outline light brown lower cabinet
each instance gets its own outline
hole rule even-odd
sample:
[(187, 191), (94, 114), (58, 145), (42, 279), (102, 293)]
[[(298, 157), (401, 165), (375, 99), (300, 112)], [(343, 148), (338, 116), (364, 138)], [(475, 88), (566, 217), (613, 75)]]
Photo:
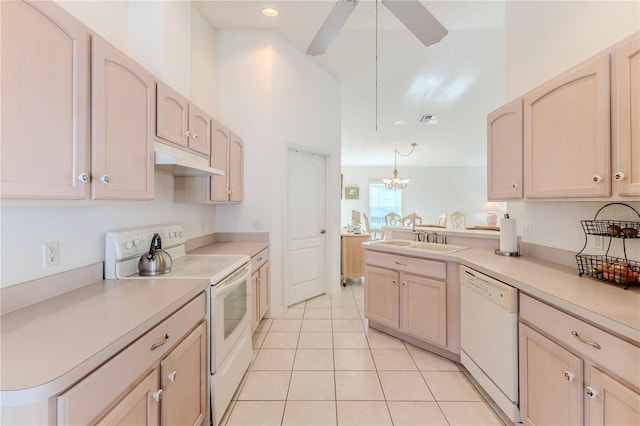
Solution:
[(572, 316), (525, 295), (520, 296), (521, 321), (519, 325), (520, 411), (522, 422), (527, 425), (579, 425), (634, 426), (640, 423), (640, 348)]
[(82, 380), (57, 397), (57, 425), (97, 424), (127, 425), (202, 425), (207, 413), (207, 328), (204, 319), (206, 297), (202, 294), (193, 300)]
[(270, 289), (269, 282), (269, 249), (266, 248), (251, 258), (252, 264), (252, 284), (253, 296), (251, 299), (252, 318), (251, 329), (253, 333), (268, 310), (269, 306)]

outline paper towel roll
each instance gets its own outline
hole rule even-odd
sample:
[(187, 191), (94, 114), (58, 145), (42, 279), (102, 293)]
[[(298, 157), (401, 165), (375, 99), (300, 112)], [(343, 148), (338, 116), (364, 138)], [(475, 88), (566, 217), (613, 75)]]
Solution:
[(505, 252), (514, 253), (518, 253), (518, 247), (516, 229), (516, 219), (510, 218), (503, 218), (500, 222), (500, 251)]

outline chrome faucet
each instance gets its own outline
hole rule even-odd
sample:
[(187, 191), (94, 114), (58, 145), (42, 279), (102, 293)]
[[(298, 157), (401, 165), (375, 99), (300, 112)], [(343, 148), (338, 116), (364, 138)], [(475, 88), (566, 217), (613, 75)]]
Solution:
[(433, 232), (433, 242), (437, 244), (438, 242), (438, 238), (437, 238), (438, 236), (436, 232)]

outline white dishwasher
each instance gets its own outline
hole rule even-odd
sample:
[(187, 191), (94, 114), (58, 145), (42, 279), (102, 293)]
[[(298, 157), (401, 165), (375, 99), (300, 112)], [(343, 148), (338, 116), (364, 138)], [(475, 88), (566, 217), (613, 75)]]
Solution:
[(518, 307), (517, 289), (465, 266), (460, 266), (461, 302), (461, 362), (469, 372), (513, 423), (520, 422), (518, 403)]

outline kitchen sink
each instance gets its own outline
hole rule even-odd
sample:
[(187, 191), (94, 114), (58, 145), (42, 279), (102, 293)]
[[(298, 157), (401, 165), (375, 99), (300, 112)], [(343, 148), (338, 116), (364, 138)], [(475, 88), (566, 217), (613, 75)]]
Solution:
[(428, 252), (447, 254), (467, 249), (469, 246), (464, 246), (444, 244), (440, 244), (425, 242), (421, 242), (405, 240), (383, 240), (376, 243), (381, 245), (392, 246), (410, 249), (415, 249)]

